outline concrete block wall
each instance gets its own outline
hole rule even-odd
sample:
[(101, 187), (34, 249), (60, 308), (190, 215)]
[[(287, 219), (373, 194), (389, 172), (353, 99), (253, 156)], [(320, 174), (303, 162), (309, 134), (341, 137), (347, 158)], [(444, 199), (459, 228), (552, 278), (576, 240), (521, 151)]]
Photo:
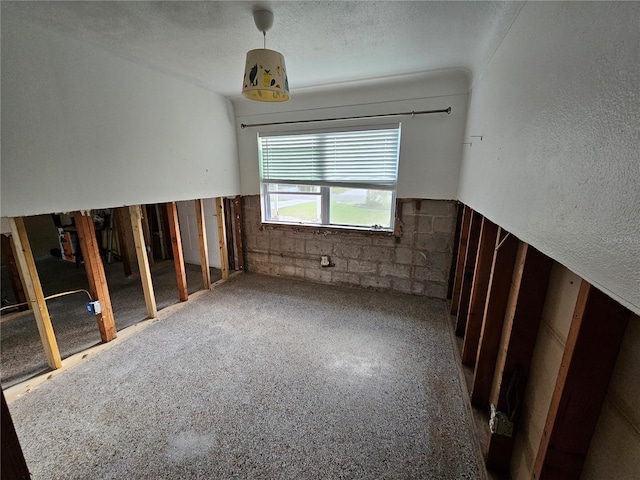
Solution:
[[(330, 284), (394, 290), (402, 292), (439, 298), (446, 298), (447, 289), (453, 251), (457, 211), (457, 205), (455, 201), (400, 199), (403, 233), (399, 240), (389, 233), (265, 224), (261, 224), (260, 195), (243, 196), (244, 231), (247, 271), (276, 276), (289, 277)], [(331, 267), (321, 267), (320, 262), (322, 255), (330, 256)]]

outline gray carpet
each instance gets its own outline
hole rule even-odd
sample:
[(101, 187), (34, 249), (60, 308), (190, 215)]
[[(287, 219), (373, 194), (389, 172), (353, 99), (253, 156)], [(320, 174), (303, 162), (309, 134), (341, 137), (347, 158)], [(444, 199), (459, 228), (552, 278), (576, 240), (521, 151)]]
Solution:
[(447, 324), (444, 302), (401, 294), (348, 289), (246, 274), (188, 303), (186, 307), (13, 401), (10, 407), (33, 479), (284, 478), (396, 478), (463, 479), (481, 478)]
[[(29, 314), (0, 324), (0, 376), (3, 389), (49, 370), (33, 314)], [(49, 311), (61, 356), (65, 358), (101, 342), (99, 331), (95, 318), (87, 312), (85, 305), (88, 300), (86, 294), (78, 293), (46, 301)], [(137, 273), (130, 277), (124, 277), (122, 263), (116, 262), (105, 267), (117, 331), (148, 318), (140, 279)], [(45, 296), (65, 291), (89, 288), (84, 265), (76, 268), (75, 264), (52, 256), (36, 258), (37, 268)], [(152, 278), (158, 310), (179, 302), (173, 260), (157, 262), (152, 269)], [(186, 265), (188, 292), (193, 293), (203, 288), (200, 266)], [(2, 297), (8, 299), (10, 303), (15, 303), (5, 267), (2, 266)], [(220, 278), (220, 270), (211, 268), (212, 282)]]

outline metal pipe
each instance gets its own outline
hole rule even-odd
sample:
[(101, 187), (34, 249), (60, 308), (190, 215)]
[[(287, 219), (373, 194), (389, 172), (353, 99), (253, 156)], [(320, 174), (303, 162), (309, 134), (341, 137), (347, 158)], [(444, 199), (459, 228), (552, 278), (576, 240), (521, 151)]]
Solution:
[(256, 127), (278, 125), (297, 124), (336, 121), (352, 120), (357, 119), (362, 119), (381, 118), (403, 116), (410, 116), (440, 113), (444, 113), (451, 114), (451, 107), (444, 109), (420, 111), (416, 111), (396, 113), (387, 114), (371, 115), (347, 117), (342, 117), (322, 119), (302, 120), (292, 121), (246, 124), (242, 123), (240, 128)]

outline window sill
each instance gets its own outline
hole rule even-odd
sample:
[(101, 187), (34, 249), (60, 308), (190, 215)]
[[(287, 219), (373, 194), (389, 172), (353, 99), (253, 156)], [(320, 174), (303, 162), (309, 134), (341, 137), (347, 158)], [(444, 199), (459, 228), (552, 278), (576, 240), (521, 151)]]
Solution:
[(285, 230), (298, 232), (311, 233), (326, 235), (332, 234), (365, 235), (392, 237), (394, 236), (394, 232), (390, 230), (376, 230), (364, 227), (341, 227), (331, 226), (294, 224), (270, 222), (266, 222), (262, 221), (260, 229), (263, 230)]

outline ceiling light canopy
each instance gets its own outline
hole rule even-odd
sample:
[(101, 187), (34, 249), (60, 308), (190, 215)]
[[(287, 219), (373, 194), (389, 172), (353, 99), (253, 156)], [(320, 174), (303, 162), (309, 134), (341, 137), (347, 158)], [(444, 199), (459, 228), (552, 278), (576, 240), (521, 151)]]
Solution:
[(247, 52), (243, 82), (242, 94), (248, 99), (267, 102), (279, 102), (289, 100), (290, 96), (284, 57), (281, 53), (273, 50), (266, 49), (266, 33), (273, 24), (274, 14), (268, 10), (256, 10), (253, 15), (256, 26), (263, 34), (264, 40), (264, 48), (251, 50)]

